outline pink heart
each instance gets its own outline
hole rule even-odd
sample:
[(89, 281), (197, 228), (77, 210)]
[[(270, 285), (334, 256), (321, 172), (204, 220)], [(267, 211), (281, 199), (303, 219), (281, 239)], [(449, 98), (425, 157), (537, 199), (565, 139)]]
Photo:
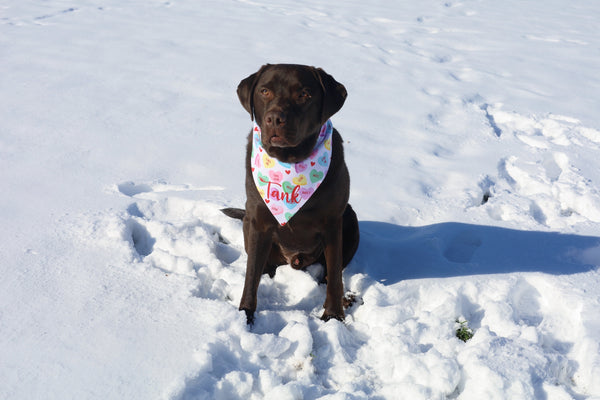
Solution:
[(295, 165), (295, 169), (297, 173), (300, 173), (306, 170), (307, 169), (307, 165), (304, 163), (296, 163)]
[(282, 206), (277, 205), (273, 204), (275, 205), (271, 205), (270, 208), (273, 215), (278, 215), (283, 213), (283, 211), (284, 211)]
[(276, 183), (280, 183), (283, 178), (283, 176), (282, 172), (278, 171), (269, 171), (269, 176), (272, 182)]

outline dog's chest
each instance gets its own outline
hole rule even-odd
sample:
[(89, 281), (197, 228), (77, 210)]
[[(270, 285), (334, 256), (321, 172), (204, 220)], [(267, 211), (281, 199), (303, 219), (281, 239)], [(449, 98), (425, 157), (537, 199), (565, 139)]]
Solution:
[(279, 249), (286, 262), (296, 268), (302, 268), (317, 261), (323, 252), (324, 246), (322, 232), (317, 229), (308, 229), (304, 228), (298, 231), (289, 230), (283, 227), (274, 242)]

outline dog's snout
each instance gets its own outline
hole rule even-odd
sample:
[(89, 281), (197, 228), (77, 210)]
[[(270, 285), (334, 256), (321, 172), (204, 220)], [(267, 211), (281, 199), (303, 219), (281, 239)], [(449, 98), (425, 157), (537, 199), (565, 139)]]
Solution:
[(265, 116), (265, 122), (268, 126), (279, 127), (285, 125), (286, 121), (286, 117), (285, 113), (281, 112), (273, 111), (272, 112), (268, 112)]

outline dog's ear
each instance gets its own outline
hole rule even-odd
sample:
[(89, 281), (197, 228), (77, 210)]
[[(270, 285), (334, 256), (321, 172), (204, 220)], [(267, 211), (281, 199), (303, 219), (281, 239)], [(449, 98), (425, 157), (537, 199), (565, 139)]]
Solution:
[(340, 110), (344, 103), (347, 96), (347, 92), (343, 84), (339, 83), (330, 75), (320, 68), (314, 68), (314, 72), (323, 90), (323, 105), (321, 118), (323, 123), (329, 119), (333, 115)]
[(252, 121), (254, 118), (254, 112), (253, 95), (257, 82), (261, 75), (270, 64), (265, 64), (255, 73), (242, 80), (239, 84), (237, 88), (237, 93), (239, 100), (244, 108), (250, 113)]

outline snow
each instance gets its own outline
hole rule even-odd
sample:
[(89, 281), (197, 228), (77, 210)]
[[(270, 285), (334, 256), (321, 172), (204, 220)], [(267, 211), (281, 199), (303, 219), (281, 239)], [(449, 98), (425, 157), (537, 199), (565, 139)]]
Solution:
[[(363, 399), (600, 399), (600, 131), (599, 104), (600, 36), (597, 30), (600, 3), (589, 1), (496, 1), (346, 2), (338, 4), (261, 0), (189, 1), (52, 0), (11, 2), (0, 5), (0, 275), (0, 399)], [(332, 123), (342, 133), (351, 180), (351, 202), (360, 220), (361, 246), (344, 274), (345, 289), (357, 297), (344, 322), (319, 320), (326, 288), (318, 283), (322, 267), (314, 264), (305, 273), (282, 265), (273, 279), (262, 277), (255, 325), (249, 328), (238, 309), (246, 262), (240, 222), (222, 215), (220, 207), (244, 205), (244, 146), (250, 120), (234, 95), (238, 82), (267, 62), (291, 62), (320, 66), (348, 88), (349, 98)], [(475, 334), (465, 343), (454, 336), (462, 320)]]

